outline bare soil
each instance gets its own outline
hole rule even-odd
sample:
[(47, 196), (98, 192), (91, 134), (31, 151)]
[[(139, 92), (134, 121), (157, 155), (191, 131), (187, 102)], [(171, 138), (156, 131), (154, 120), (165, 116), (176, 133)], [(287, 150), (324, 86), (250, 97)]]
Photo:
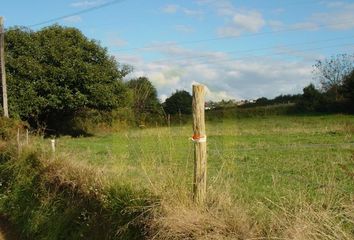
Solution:
[(4, 216), (0, 216), (0, 240), (16, 240), (20, 239), (18, 234), (17, 233), (9, 223)]

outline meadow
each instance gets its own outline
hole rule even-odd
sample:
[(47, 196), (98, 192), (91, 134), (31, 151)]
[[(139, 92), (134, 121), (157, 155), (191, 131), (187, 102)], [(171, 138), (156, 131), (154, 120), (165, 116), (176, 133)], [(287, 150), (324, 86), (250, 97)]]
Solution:
[[(268, 204), (272, 202), (276, 203), (283, 199), (292, 199), (302, 196), (310, 201), (323, 201), (332, 193), (344, 198), (349, 199), (353, 196), (354, 186), (352, 175), (354, 161), (353, 157), (354, 149), (354, 117), (343, 115), (323, 116), (278, 116), (232, 119), (207, 122), (208, 148), (208, 190), (214, 192), (223, 192), (227, 191), (231, 198), (244, 203), (253, 207), (261, 202)], [(175, 189), (188, 193), (192, 188), (193, 160), (193, 143), (189, 138), (192, 134), (191, 124), (178, 125), (171, 127), (162, 127), (143, 129), (128, 129), (93, 137), (77, 138), (64, 137), (58, 140), (58, 154), (70, 155), (72, 159), (97, 167), (106, 174), (140, 188), (147, 188), (159, 194), (166, 193), (166, 189)]]
[[(17, 161), (6, 161), (0, 169), (5, 176), (15, 179), (0, 199), (0, 205), (20, 226), (39, 239), (75, 238), (79, 236), (90, 236), (94, 240), (106, 232), (105, 239), (220, 239), (353, 239), (354, 233), (354, 115), (324, 115), (320, 116), (272, 116), (214, 119), (207, 121), (206, 131), (208, 138), (208, 196), (205, 206), (195, 206), (192, 201), (193, 158), (192, 123), (177, 123), (171, 127), (129, 128), (118, 128), (114, 131), (97, 133), (90, 137), (71, 138), (66, 136), (58, 138), (55, 154), (51, 153), (49, 138), (32, 137), (30, 149), (24, 148)], [(124, 238), (119, 234), (130, 229)], [(72, 225), (72, 220), (80, 225)]]

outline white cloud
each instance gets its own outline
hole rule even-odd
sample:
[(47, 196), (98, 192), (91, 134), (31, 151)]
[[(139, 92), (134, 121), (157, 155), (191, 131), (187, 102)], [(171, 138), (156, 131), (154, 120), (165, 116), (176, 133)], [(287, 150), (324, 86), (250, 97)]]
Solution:
[[(300, 93), (302, 88), (312, 81), (312, 77), (311, 73), (312, 65), (301, 60), (292, 60), (262, 57), (247, 58), (241, 59), (233, 59), (225, 53), (215, 52), (202, 52), (195, 50), (186, 49), (179, 46), (166, 46), (159, 50), (164, 55), (180, 59), (176, 61), (171, 60), (150, 62), (136, 56), (132, 57), (125, 57), (124, 63), (129, 63), (135, 66), (135, 72), (130, 76), (135, 77), (144, 75), (148, 77), (157, 88), (160, 97), (165, 98), (178, 89), (185, 89), (190, 91), (191, 87), (194, 82), (198, 82), (206, 85), (211, 90), (206, 99), (212, 100), (231, 99), (252, 99), (264, 96), (267, 97), (274, 97), (280, 94)], [(204, 62), (197, 57), (202, 55), (209, 61)], [(121, 56), (118, 61), (124, 60)]]
[(232, 14), (231, 22), (226, 25), (227, 26), (220, 27), (217, 31), (220, 37), (221, 36), (238, 36), (242, 34), (243, 33), (249, 32), (254, 33), (259, 32), (263, 26), (265, 26), (266, 22), (263, 17), (261, 13), (253, 10), (252, 11), (244, 10), (242, 11), (238, 10)]
[(241, 35), (241, 33), (240, 29), (230, 26), (225, 26), (227, 27), (222, 27), (217, 30), (217, 34), (222, 37), (233, 36), (237, 36)]
[(127, 45), (128, 44), (126, 40), (116, 37), (111, 37), (108, 41), (111, 46), (118, 47), (122, 47)]
[(91, 0), (93, 1), (85, 0), (87, 1), (82, 1), (74, 2), (70, 4), (71, 7), (80, 8), (88, 8), (97, 6), (105, 3), (107, 1), (101, 0)]
[(185, 25), (176, 25), (175, 28), (177, 31), (185, 33), (191, 33), (195, 31), (195, 29), (193, 27)]
[(275, 9), (274, 9), (271, 11), (272, 13), (277, 15), (281, 14), (285, 12), (285, 9), (283, 8), (277, 8)]
[(291, 29), (300, 29), (310, 31), (318, 30), (319, 27), (317, 23), (313, 22), (309, 22), (311, 21), (307, 22), (299, 22), (291, 25), (290, 28)]
[(168, 5), (167, 5), (162, 8), (162, 12), (168, 14), (175, 14), (179, 12), (185, 15), (190, 16), (196, 17), (201, 19), (203, 17), (204, 13), (203, 11), (199, 10), (191, 9), (183, 7), (179, 5), (174, 4), (170, 4)]
[(318, 13), (313, 15), (313, 19), (321, 24), (329, 26), (327, 27), (333, 30), (346, 30), (354, 28), (354, 13), (353, 15), (354, 9), (354, 4), (353, 7), (330, 13)]
[(284, 22), (276, 20), (269, 20), (267, 23), (270, 28), (274, 31), (290, 30), (294, 30), (313, 31), (317, 30), (320, 28), (320, 24), (313, 21), (309, 21), (299, 22), (291, 24), (285, 24)]
[(253, 32), (257, 32), (265, 25), (265, 21), (260, 13), (255, 11), (251, 11), (249, 12), (242, 12), (234, 14), (233, 19), (233, 24), (234, 24), (238, 27), (245, 30), (246, 31)]
[(80, 16), (76, 15), (75, 16), (71, 16), (64, 19), (63, 20), (68, 23), (77, 23), (82, 21), (82, 18)]
[(230, 95), (225, 91), (213, 91), (209, 89), (209, 91), (207, 91), (207, 97), (206, 95), (207, 100), (215, 101), (219, 101), (223, 99), (225, 100), (232, 99), (240, 99), (240, 97)]
[(237, 10), (231, 2), (226, 0), (222, 0), (220, 1), (212, 1), (211, 3), (218, 14), (222, 16), (232, 16)]
[(342, 7), (346, 4), (345, 3), (341, 1), (321, 1), (323, 2), (319, 2), (329, 8), (333, 8)]
[(266, 21), (260, 11), (254, 10), (241, 8), (235, 6), (231, 1), (227, 0), (220, 0), (216, 1), (210, 0), (196, 0), (197, 3), (201, 5), (208, 5), (218, 15), (222, 17), (221, 19), (224, 21), (224, 25), (217, 28), (217, 34), (222, 37), (233, 36), (238, 36), (244, 33), (250, 32), (253, 33), (258, 32), (266, 25)]
[(270, 28), (275, 31), (283, 30), (286, 26), (282, 21), (276, 20), (269, 20), (267, 23)]
[(325, 57), (321, 54), (319, 54), (315, 51), (307, 50), (306, 48), (302, 50), (300, 49), (295, 49), (288, 46), (279, 46), (275, 48), (274, 53), (278, 55), (284, 55), (288, 57), (293, 57), (302, 59), (304, 61), (309, 62), (313, 62), (315, 58), (316, 59), (322, 59)]
[(173, 4), (169, 4), (169, 5), (164, 6), (162, 9), (163, 12), (168, 14), (172, 14), (177, 12), (179, 10), (180, 6), (178, 5)]
[(197, 18), (202, 18), (202, 17), (204, 14), (204, 12), (200, 10), (195, 10), (184, 8), (182, 8), (182, 11), (185, 15), (199, 17)]
[(275, 20), (271, 20), (267, 22), (270, 27), (274, 30), (291, 29), (302, 29), (308, 31), (314, 31), (320, 28), (326, 28), (332, 30), (348, 30), (354, 28), (354, 3), (337, 2), (333, 2), (323, 1), (322, 3), (328, 10), (324, 12), (318, 12), (314, 13), (310, 16), (304, 21), (299, 22), (291, 24), (284, 24), (283, 22)]

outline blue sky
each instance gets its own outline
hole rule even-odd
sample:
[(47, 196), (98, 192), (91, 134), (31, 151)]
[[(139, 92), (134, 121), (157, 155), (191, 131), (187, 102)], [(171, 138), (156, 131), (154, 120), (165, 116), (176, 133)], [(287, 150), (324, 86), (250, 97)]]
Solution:
[[(129, 64), (134, 67), (134, 71), (129, 77), (147, 76), (155, 85), (162, 100), (178, 89), (190, 89), (192, 84), (196, 82), (206, 84), (209, 90), (208, 99), (212, 100), (229, 99), (253, 99), (264, 96), (270, 98), (281, 94), (300, 93), (303, 87), (312, 82), (316, 83), (312, 78), (312, 67), (316, 59), (321, 59), (339, 53), (354, 53), (354, 1), (304, 0), (265, 1), (261, 0), (240, 1), (234, 0), (163, 0), (118, 0), (107, 6), (81, 14), (74, 13), (112, 2), (112, 0), (69, 0), (51, 1), (37, 0), (27, 1), (14, 0), (3, 2), (0, 11), (0, 15), (4, 16), (6, 27), (18, 25), (29, 26), (34, 30), (56, 23), (77, 28), (90, 38), (98, 40), (120, 63)], [(53, 22), (37, 25), (51, 19), (72, 14), (74, 15)]]

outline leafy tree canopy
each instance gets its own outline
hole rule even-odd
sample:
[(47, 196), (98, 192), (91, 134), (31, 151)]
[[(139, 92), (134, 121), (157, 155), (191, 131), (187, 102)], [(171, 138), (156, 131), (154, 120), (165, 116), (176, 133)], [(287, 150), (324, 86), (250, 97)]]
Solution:
[(314, 72), (314, 78), (320, 82), (324, 91), (329, 92), (333, 92), (335, 100), (339, 100), (343, 97), (338, 90), (343, 83), (345, 77), (351, 73), (354, 69), (354, 54), (338, 54), (322, 60), (317, 60), (314, 66), (313, 74)]
[(133, 101), (132, 105), (135, 117), (139, 124), (145, 123), (147, 117), (154, 115), (159, 116), (157, 115), (162, 115), (162, 108), (159, 100), (157, 95), (157, 91), (148, 78), (144, 77), (139, 77), (139, 78), (131, 80), (127, 82), (127, 86), (131, 89), (133, 97)]
[(109, 56), (106, 49), (100, 46), (96, 41), (88, 39), (78, 29), (54, 25), (35, 32), (24, 28), (12, 28), (7, 30), (5, 38), (7, 75), (8, 79), (8, 90), (10, 110), (13, 115), (17, 115), (26, 120), (41, 122), (46, 122), (50, 117), (61, 115), (71, 115), (85, 108), (109, 111), (127, 105), (127, 88), (121, 79), (127, 74), (126, 68), (120, 69), (118, 64), (113, 57)]
[(342, 93), (350, 108), (349, 111), (354, 112), (354, 70), (347, 76), (346, 76), (343, 82), (343, 84), (341, 88), (341, 93)]
[(172, 94), (169, 98), (167, 98), (164, 104), (165, 112), (169, 114), (175, 114), (179, 113), (186, 114), (191, 114), (192, 112), (192, 97), (190, 93), (184, 90), (177, 90), (176, 92)]

